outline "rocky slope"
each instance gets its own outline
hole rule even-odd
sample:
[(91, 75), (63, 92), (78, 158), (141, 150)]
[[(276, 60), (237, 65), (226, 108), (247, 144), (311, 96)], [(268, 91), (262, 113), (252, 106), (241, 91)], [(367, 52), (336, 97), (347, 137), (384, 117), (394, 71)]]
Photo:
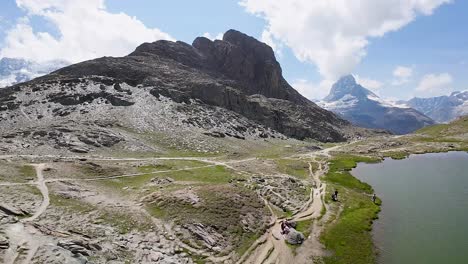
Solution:
[(349, 75), (342, 78), (334, 84), (329, 94), (323, 101), (319, 103), (324, 108), (334, 112), (356, 125), (369, 128), (377, 128), (387, 130), (397, 134), (406, 134), (428, 125), (435, 124), (432, 119), (417, 111), (411, 108), (407, 108), (397, 105), (392, 104), (383, 100), (373, 93), (356, 82), (353, 76)]
[(342, 141), (349, 137), (366, 131), (354, 127), (336, 115), (319, 107), (302, 96), (288, 84), (282, 76), (281, 68), (269, 46), (235, 30), (228, 30), (222, 40), (211, 41), (202, 37), (195, 39), (192, 45), (181, 42), (160, 41), (142, 44), (126, 57), (105, 57), (69, 66), (29, 82), (5, 88), (0, 90), (0, 132), (3, 136), (2, 150), (8, 152), (26, 149), (66, 149), (78, 152), (87, 152), (99, 147), (117, 147), (129, 150), (143, 150), (154, 151), (153, 147), (143, 143), (138, 137), (150, 133), (156, 137), (164, 136), (163, 142), (197, 150), (210, 151), (217, 147), (212, 145), (213, 138), (280, 138), (291, 137), (299, 139), (310, 138), (322, 141)]
[(421, 112), (430, 117), (436, 121), (440, 123), (444, 123), (452, 121), (461, 116), (468, 114), (468, 91), (464, 91), (462, 92), (454, 92), (448, 96), (443, 96), (427, 98), (413, 98), (408, 101), (403, 103)]
[(5, 57), (0, 59), (0, 88), (16, 84), (17, 83), (28, 81), (35, 78), (49, 73), (53, 71), (68, 65), (69, 63), (62, 61), (51, 61), (40, 63), (35, 62), (17, 58), (7, 58)]

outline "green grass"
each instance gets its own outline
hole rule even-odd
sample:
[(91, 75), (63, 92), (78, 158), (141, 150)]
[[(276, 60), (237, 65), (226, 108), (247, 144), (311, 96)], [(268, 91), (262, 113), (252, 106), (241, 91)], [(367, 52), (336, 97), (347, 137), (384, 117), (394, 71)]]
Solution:
[(49, 192), (50, 204), (57, 207), (61, 207), (70, 211), (75, 212), (86, 213), (95, 210), (95, 206), (92, 205), (88, 203), (78, 200), (69, 198), (65, 198), (59, 195), (54, 194)]
[(396, 160), (399, 160), (407, 158), (409, 155), (410, 154), (402, 151), (389, 151), (387, 152), (383, 152), (383, 156), (385, 157), (389, 157)]
[[(329, 185), (326, 200), (336, 211), (340, 205), (343, 209), (337, 220), (328, 224), (321, 236), (321, 241), (326, 247), (334, 253), (333, 256), (323, 258), (325, 263), (342, 264), (349, 264), (347, 263), (360, 264), (375, 263), (375, 259), (376, 255), (371, 235), (372, 221), (377, 217), (380, 207), (372, 202), (370, 195), (373, 191), (371, 186), (356, 179), (348, 172), (359, 162), (376, 162), (380, 159), (345, 155), (334, 157), (330, 164), (330, 169), (325, 178)], [(331, 202), (329, 197), (334, 189), (339, 189), (339, 202)]]
[(204, 183), (214, 184), (218, 184), (229, 183), (233, 176), (232, 172), (224, 167), (225, 166), (215, 165), (217, 166), (199, 168), (191, 170), (185, 170), (169, 172), (164, 174), (164, 176), (168, 176), (177, 181), (190, 181)]
[(128, 214), (128, 213), (115, 210), (106, 210), (101, 212), (98, 218), (99, 222), (103, 222), (109, 224), (115, 228), (120, 234), (124, 234), (128, 233), (133, 230), (136, 230), (140, 232), (147, 232), (151, 230), (152, 226), (151, 219), (145, 216), (141, 215), (136, 216)]
[(25, 177), (30, 178), (35, 178), (36, 176), (36, 172), (34, 167), (30, 165), (24, 165), (19, 168), (19, 172)]
[(420, 129), (415, 132), (415, 134), (420, 134), (424, 135), (429, 136), (435, 139), (440, 139), (448, 137), (455, 136), (462, 134), (467, 133), (468, 129), (468, 116), (464, 116), (448, 124), (439, 124), (425, 127)]
[(306, 221), (301, 221), (297, 222), (296, 228), (295, 229), (300, 232), (304, 234), (304, 238), (305, 236), (307, 238), (310, 234), (312, 230), (312, 228), (313, 220), (304, 220)]
[(361, 181), (351, 175), (350, 171), (357, 166), (358, 161), (359, 162), (373, 163), (381, 161), (379, 158), (364, 157), (360, 156), (344, 155), (339, 155), (330, 162), (329, 167), (329, 171), (326, 176), (326, 181), (335, 184), (338, 188), (343, 187), (365, 192), (368, 193), (372, 193), (372, 187), (368, 184)]
[[(134, 188), (140, 188), (150, 183), (151, 180), (156, 177), (169, 177), (176, 181), (191, 182), (195, 184), (220, 184), (229, 183), (233, 177), (233, 173), (224, 167), (219, 165), (206, 167), (202, 167), (210, 164), (196, 161), (169, 161), (158, 165), (147, 165), (139, 167), (138, 172), (143, 174), (141, 175), (111, 179), (104, 181), (106, 186), (121, 189), (125, 187)], [(162, 173), (153, 173), (159, 171), (166, 171)]]
[(157, 204), (153, 203), (146, 204), (146, 208), (152, 216), (169, 221), (173, 221), (180, 225), (198, 223), (214, 228), (219, 233), (230, 240), (237, 253), (241, 254), (265, 231), (262, 222), (255, 223), (251, 227), (257, 230), (254, 232), (244, 230), (242, 222), (243, 216), (250, 214), (254, 216), (263, 215), (268, 215), (269, 213), (264, 204), (258, 197), (256, 193), (241, 186), (221, 185), (206, 185), (193, 189), (200, 199), (200, 203), (193, 205), (171, 196), (166, 196), (161, 203), (159, 199)]
[(438, 125), (427, 126), (416, 131), (415, 133), (418, 134), (423, 134), (431, 136), (437, 136), (441, 134), (442, 134), (442, 132), (450, 127), (449, 124), (436, 124)]
[(283, 159), (278, 159), (276, 160), (275, 160), (278, 170), (283, 173), (286, 174), (297, 177), (297, 178), (304, 179), (308, 178), (309, 174), (308, 170), (309, 166), (307, 162), (301, 160)]

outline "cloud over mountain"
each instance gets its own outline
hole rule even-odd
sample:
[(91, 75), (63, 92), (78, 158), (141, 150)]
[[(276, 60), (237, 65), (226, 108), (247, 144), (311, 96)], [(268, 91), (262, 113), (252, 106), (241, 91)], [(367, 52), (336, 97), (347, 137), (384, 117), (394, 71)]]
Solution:
[[(27, 12), (26, 16), (18, 20), (17, 24), (8, 30), (0, 53), (0, 57), (18, 57), (36, 61), (45, 61), (57, 59), (76, 62), (102, 56), (123, 56), (132, 51), (134, 47), (144, 42), (151, 42), (161, 39), (173, 39), (170, 35), (156, 28), (149, 28), (136, 18), (123, 13), (111, 13), (106, 8), (104, 0), (46, 0), (42, 1), (28, 0), (16, 0), (17, 6)], [(57, 35), (46, 32), (36, 31), (31, 20), (34, 16), (45, 20), (56, 28)]]
[(354, 68), (366, 54), (366, 49), (372, 37), (381, 37), (389, 32), (398, 30), (414, 20), (419, 15), (431, 15), (436, 8), (451, 0), (396, 0), (378, 1), (372, 0), (354, 1), (340, 0), (336, 1), (322, 0), (293, 0), (285, 1), (263, 0), (242, 0), (240, 4), (249, 12), (257, 15), (265, 19), (267, 23), (264, 34), (277, 41), (290, 47), (298, 59), (316, 64), (321, 75), (327, 79), (336, 79), (341, 76), (352, 72)]

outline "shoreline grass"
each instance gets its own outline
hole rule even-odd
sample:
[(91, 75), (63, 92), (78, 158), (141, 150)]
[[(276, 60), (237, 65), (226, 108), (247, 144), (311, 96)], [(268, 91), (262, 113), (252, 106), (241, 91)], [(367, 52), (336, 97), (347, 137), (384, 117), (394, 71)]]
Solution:
[(372, 187), (368, 184), (361, 181), (352, 176), (350, 172), (352, 168), (356, 167), (358, 162), (362, 162), (371, 163), (380, 162), (381, 158), (376, 158), (348, 155), (338, 155), (330, 161), (330, 168), (324, 179), (328, 184), (327, 199), (330, 204), (331, 200), (328, 198), (334, 190), (339, 190), (339, 202), (335, 203), (331, 206), (344, 208), (337, 219), (327, 226), (321, 236), (321, 242), (325, 245), (327, 249), (332, 251), (335, 255), (323, 258), (325, 263), (341, 264), (350, 263), (357, 264), (374, 263), (376, 259), (376, 253), (371, 234), (373, 220), (377, 218), (380, 208), (379, 204), (374, 204), (371, 199), (371, 195), (373, 191)]

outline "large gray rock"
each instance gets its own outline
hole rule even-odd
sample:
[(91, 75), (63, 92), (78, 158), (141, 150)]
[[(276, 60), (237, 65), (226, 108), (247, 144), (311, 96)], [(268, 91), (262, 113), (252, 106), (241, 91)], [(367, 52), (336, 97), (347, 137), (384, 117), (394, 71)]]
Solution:
[(304, 235), (300, 232), (299, 232), (293, 228), (290, 228), (289, 232), (286, 236), (286, 242), (293, 245), (300, 244), (302, 244), (305, 239)]
[(4, 237), (1, 234), (0, 236), (0, 249), (8, 249), (9, 247), (9, 243), (8, 239)]

